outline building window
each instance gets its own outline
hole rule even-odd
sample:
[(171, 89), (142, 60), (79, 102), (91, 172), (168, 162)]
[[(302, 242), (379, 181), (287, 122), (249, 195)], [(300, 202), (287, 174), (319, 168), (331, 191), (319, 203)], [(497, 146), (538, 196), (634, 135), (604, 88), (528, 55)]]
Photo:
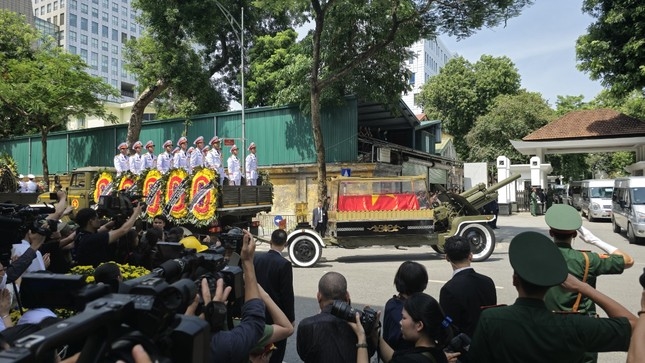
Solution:
[(76, 14), (70, 14), (69, 18), (69, 22), (70, 26), (75, 27), (77, 26), (77, 18)]
[(82, 34), (81, 33), (80, 38), (81, 45), (88, 45), (88, 36), (86, 35)]
[(70, 31), (69, 33), (69, 37), (70, 41), (76, 42), (77, 40), (77, 33), (73, 31)]
[(81, 17), (80, 26), (81, 30), (88, 30), (88, 19)]
[(88, 61), (88, 53), (86, 49), (82, 48), (80, 50), (80, 55), (84, 62), (87, 63)]
[(117, 88), (118, 82), (116, 79), (111, 79), (111, 85), (115, 88)]
[(101, 32), (102, 37), (107, 38), (109, 37), (109, 30), (108, 26), (103, 25), (102, 28), (102, 34)]
[(78, 117), (77, 122), (78, 128), (85, 128), (85, 118), (83, 117)]
[(415, 73), (411, 73), (410, 75), (409, 84), (413, 86), (415, 85)]
[(115, 76), (118, 76), (119, 74), (119, 62), (118, 58), (112, 58), (111, 61), (111, 74)]
[(109, 47), (108, 42), (104, 41), (101, 42), (101, 47), (102, 51), (106, 51), (105, 52), (109, 51)]
[(47, 22), (51, 22), (51, 17), (47, 17), (46, 20)]
[(112, 25), (116, 27), (118, 27), (119, 23), (119, 21), (118, 17), (113, 15), (112, 18)]
[(47, 9), (47, 13), (50, 13), (51, 12), (51, 8), (52, 4), (51, 3), (46, 5)]
[(132, 23), (131, 22), (130, 29), (130, 30), (132, 33), (136, 33), (137, 28), (136, 24)]
[(98, 29), (99, 27), (97, 22), (92, 21), (92, 26), (91, 30), (93, 34), (97, 34), (98, 36)]
[(123, 32), (121, 34), (121, 41), (123, 44), (127, 44), (126, 43), (128, 39), (127, 34)]
[(65, 0), (60, 0), (60, 8), (63, 9), (65, 5)]
[(113, 45), (111, 46), (112, 50), (111, 49), (112, 54), (118, 54), (118, 45)]
[(98, 53), (94, 52), (91, 53), (91, 58), (90, 65), (92, 69), (97, 70), (98, 70)]
[(127, 20), (123, 19), (121, 19), (121, 27), (124, 29), (128, 29), (128, 24)]
[(53, 24), (56, 24), (57, 25), (58, 20), (58, 16), (56, 15), (54, 15), (53, 18)]
[(77, 9), (77, 0), (70, 0), (70, 9), (75, 10)]
[(100, 2), (97, 0), (92, 0), (93, 5), (94, 4), (98, 4)]
[(125, 17), (129, 16), (128, 15), (128, 11), (127, 7), (123, 6), (121, 8), (121, 15)]
[(96, 38), (91, 38), (91, 48), (94, 49), (98, 49), (98, 39)]
[(105, 9), (109, 8), (109, 0), (102, 0), (101, 3), (103, 8), (107, 8)]
[(40, 11), (41, 15), (44, 15), (45, 13), (45, 6), (43, 6), (45, 5), (41, 6)]
[(118, 30), (114, 29), (112, 29), (112, 40), (114, 41), (118, 41)]
[(60, 16), (60, 24), (61, 26), (65, 25), (65, 13), (61, 13)]
[[(101, 72), (106, 73), (108, 73), (108, 65), (109, 59), (107, 55), (102, 55), (101, 58)], [(106, 84), (107, 83), (107, 79), (105, 79)]]
[(99, 11), (98, 10), (98, 9), (93, 7), (92, 10), (92, 17), (94, 18), (98, 18)]
[(82, 15), (83, 14), (88, 14), (88, 5), (84, 3), (81, 3), (80, 7)]
[(39, 8), (35, 8), (34, 10), (34, 14), (37, 18), (39, 15)]
[(102, 21), (107, 22), (109, 21), (109, 16), (107, 12), (102, 12), (102, 18), (101, 16)]
[(53, 8), (54, 12), (56, 10), (58, 10), (58, 1), (54, 1), (53, 4)]
[(119, 8), (118, 3), (114, 2), (112, 4), (112, 10), (113, 12), (117, 12), (118, 14)]

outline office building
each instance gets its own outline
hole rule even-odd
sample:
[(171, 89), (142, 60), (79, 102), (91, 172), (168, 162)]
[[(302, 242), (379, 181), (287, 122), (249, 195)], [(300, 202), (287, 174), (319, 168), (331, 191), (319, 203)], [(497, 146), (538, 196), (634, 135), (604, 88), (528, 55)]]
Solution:
[(59, 26), (60, 30), (59, 42), (64, 49), (73, 54), (78, 54), (88, 65), (88, 73), (101, 78), (107, 83), (120, 91), (121, 97), (109, 101), (118, 102), (129, 102), (135, 99), (135, 92), (137, 83), (134, 75), (125, 69), (124, 50), (125, 44), (128, 40), (138, 38), (142, 32), (142, 27), (136, 22), (137, 12), (131, 5), (132, 0), (31, 0), (33, 7), (33, 15)]
[(412, 45), (409, 49), (413, 53), (413, 57), (408, 61), (407, 67), (411, 73), (409, 82), (412, 90), (407, 93), (402, 95), (402, 99), (411, 110), (416, 114), (420, 114), (424, 112), (416, 103), (416, 99), (421, 91), (421, 87), (427, 82), (429, 78), (439, 73), (440, 70), (453, 56), (439, 38), (427, 39), (418, 41)]

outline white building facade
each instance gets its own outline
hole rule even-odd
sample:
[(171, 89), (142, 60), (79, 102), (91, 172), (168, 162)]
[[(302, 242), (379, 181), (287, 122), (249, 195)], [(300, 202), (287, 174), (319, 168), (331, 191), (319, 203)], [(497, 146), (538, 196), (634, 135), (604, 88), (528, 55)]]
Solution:
[(417, 105), (415, 101), (421, 91), (421, 87), (427, 82), (429, 78), (439, 73), (439, 71), (453, 56), (439, 38), (433, 39), (426, 39), (418, 41), (412, 45), (409, 49), (414, 55), (408, 62), (407, 67), (411, 73), (410, 82), (412, 90), (401, 96), (406, 105), (416, 114), (420, 114), (424, 111)]
[(125, 44), (128, 40), (137, 38), (141, 35), (143, 28), (135, 21), (138, 13), (131, 5), (132, 0), (31, 0), (35, 16), (60, 26), (60, 44), (64, 49), (73, 54), (78, 54), (88, 65), (87, 72), (102, 79), (120, 92), (121, 97), (110, 101), (121, 102), (129, 102), (135, 100), (137, 83), (134, 75), (125, 69), (124, 50)]

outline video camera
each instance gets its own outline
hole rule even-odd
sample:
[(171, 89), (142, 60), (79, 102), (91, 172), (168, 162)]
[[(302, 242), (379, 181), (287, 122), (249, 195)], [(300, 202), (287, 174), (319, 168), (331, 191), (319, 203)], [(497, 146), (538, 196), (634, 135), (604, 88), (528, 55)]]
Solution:
[(56, 225), (57, 221), (49, 221), (44, 218), (55, 211), (54, 207), (46, 204), (41, 204), (23, 205), (7, 203), (0, 203), (0, 235), (4, 236), (0, 244), (0, 261), (4, 266), (8, 266), (11, 256), (11, 248), (13, 244), (19, 243), (29, 229), (45, 236), (50, 236), (52, 232), (56, 230)]
[(142, 203), (145, 205), (142, 195), (136, 193), (132, 190), (122, 190), (120, 191), (113, 191), (105, 195), (100, 195), (97, 204), (97, 214), (102, 218), (108, 218), (115, 221), (115, 227), (118, 228), (132, 215), (135, 204)]

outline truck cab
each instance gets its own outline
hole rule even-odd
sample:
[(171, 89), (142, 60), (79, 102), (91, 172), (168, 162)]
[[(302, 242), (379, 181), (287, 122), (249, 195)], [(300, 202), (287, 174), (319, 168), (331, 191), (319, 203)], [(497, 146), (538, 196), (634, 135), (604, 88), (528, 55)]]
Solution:
[[(82, 167), (75, 169), (70, 173), (67, 185), (62, 185), (63, 190), (65, 190), (67, 194), (67, 204), (73, 208), (72, 215), (75, 215), (77, 211), (83, 208), (89, 207), (95, 204), (94, 195), (95, 187), (94, 189), (95, 178), (100, 171), (104, 171), (112, 173), (116, 171), (113, 167), (106, 167), (90, 166), (88, 167)], [(44, 193), (39, 196), (38, 201), (44, 203), (52, 203), (56, 201), (50, 198), (50, 193)]]

